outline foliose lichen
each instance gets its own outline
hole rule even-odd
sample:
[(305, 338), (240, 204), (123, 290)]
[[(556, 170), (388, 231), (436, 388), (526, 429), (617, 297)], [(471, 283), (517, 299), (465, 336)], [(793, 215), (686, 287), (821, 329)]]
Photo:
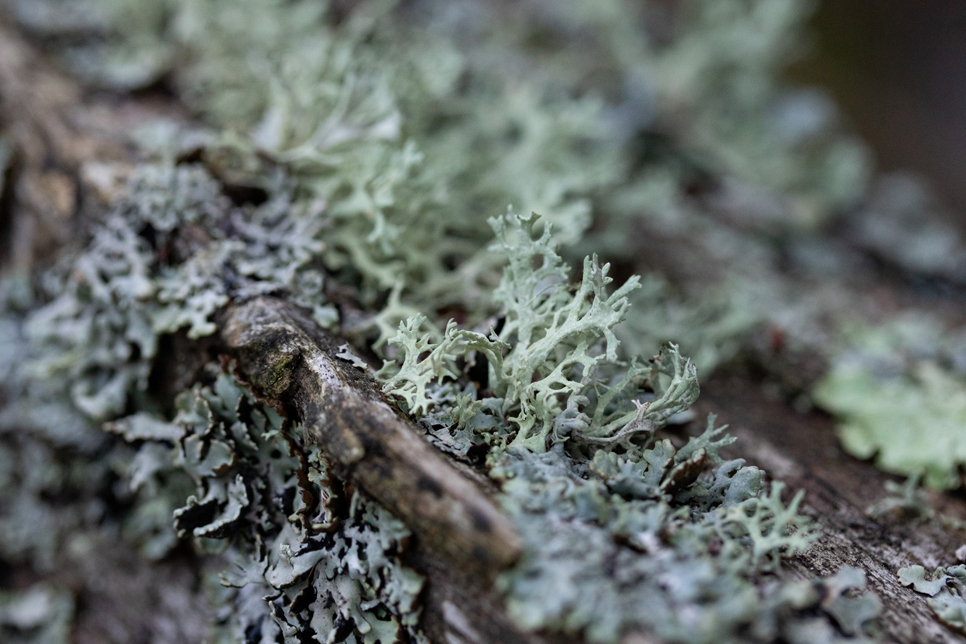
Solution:
[[(348, 500), (340, 486), (329, 478), (329, 464), (316, 445), (304, 443), (298, 427), (290, 427), (273, 408), (259, 402), (229, 374), (221, 372), (210, 387), (197, 386), (177, 397), (174, 421), (168, 424), (141, 413), (114, 422), (109, 428), (140, 447), (125, 473), (131, 487), (149, 499), (139, 509), (166, 499), (174, 504), (162, 525), (182, 538), (192, 538), (202, 550), (215, 553), (226, 563), (213, 599), (220, 608), (214, 628), (216, 641), (340, 641), (370, 644), (377, 642), (422, 641), (417, 628), (422, 577), (401, 564), (398, 557), (410, 532), (387, 511), (356, 492)], [(194, 492), (185, 499), (183, 492), (171, 486), (171, 477), (186, 474), (194, 481)], [(142, 536), (145, 523), (137, 513), (131, 518), (138, 528), (131, 537)], [(157, 535), (153, 534), (152, 554), (157, 554)]]
[[(697, 370), (674, 344), (643, 361), (695, 319), (729, 320), (696, 339), (713, 365), (750, 321), (714, 305), (656, 324), (646, 311), (666, 306), (668, 290), (639, 288), (636, 276), (611, 291), (610, 266), (591, 256), (573, 273), (568, 261), (588, 239), (619, 255), (626, 245), (610, 243), (643, 208), (672, 229), (689, 216), (681, 188), (694, 157), (708, 157), (715, 173), (789, 196), (780, 226), (806, 226), (853, 198), (865, 167), (859, 147), (835, 134), (834, 119), (807, 97), (783, 95), (773, 76), (788, 35), (805, 14), (797, 2), (695, 3), (675, 36), (662, 45), (634, 27), (632, 3), (528, 4), (520, 29), (490, 6), (449, 21), (433, 2), (422, 4), (427, 20), (397, 20), (404, 10), (367, 2), (352, 10), (309, 0), (98, 0), (86, 23), (97, 36), (61, 52), (74, 69), (115, 89), (142, 87), (168, 76), (180, 97), (207, 125), (198, 131), (163, 125), (119, 200), (93, 220), (86, 239), (32, 282), (33, 300), (8, 296), (0, 338), (11, 350), (2, 366), (8, 402), (0, 418), (3, 442), (4, 557), (56, 561), (67, 529), (103, 522), (106, 511), (52, 515), (43, 498), (68, 486), (53, 449), (69, 446), (90, 507), (97, 507), (97, 482), (121, 476), (131, 511), (116, 520), (147, 557), (162, 557), (184, 538), (225, 564), (219, 583), (211, 583), (215, 641), (418, 641), (420, 576), (399, 563), (407, 529), (359, 492), (345, 499), (319, 450), (226, 372), (202, 370), (168, 413), (148, 388), (162, 338), (178, 333), (196, 341), (215, 332), (214, 314), (229, 301), (266, 293), (283, 295), (388, 359), (380, 377), (443, 451), (481, 465), (502, 487), (501, 501), (528, 544), (524, 559), (499, 581), (511, 616), (523, 628), (580, 634), (607, 643), (636, 628), (679, 642), (861, 639), (877, 609), (872, 598), (854, 606), (841, 593), (864, 584), (854, 571), (825, 582), (787, 582), (774, 575), (782, 558), (804, 550), (816, 535), (798, 511), (801, 495), (783, 503), (781, 484), (766, 485), (761, 470), (717, 454), (727, 440), (712, 419), (705, 433), (680, 446), (659, 431), (688, 411), (698, 394)], [(654, 163), (635, 161), (637, 136), (658, 121), (685, 112), (698, 154), (675, 150)], [(49, 543), (29, 543), (15, 528), (49, 517)], [(595, 238), (586, 235), (595, 208), (611, 223)], [(575, 55), (559, 37), (575, 34), (588, 45)], [(530, 42), (537, 24), (551, 35), (542, 47)], [(526, 215), (490, 218), (511, 203)]]
[(957, 335), (944, 332), (926, 317), (905, 317), (877, 327), (857, 326), (848, 335), (826, 374), (813, 392), (817, 403), (841, 417), (839, 431), (844, 448), (860, 458), (875, 458), (876, 464), (885, 470), (909, 476), (921, 474), (926, 485), (940, 489), (958, 487), (961, 483), (957, 468), (966, 461), (966, 442), (960, 429), (966, 418), (965, 346)]
[(947, 568), (939, 567), (933, 572), (931, 581), (926, 579), (926, 571), (920, 564), (898, 569), (897, 576), (903, 586), (912, 586), (916, 592), (929, 596), (926, 602), (940, 620), (953, 629), (966, 634), (966, 566), (958, 565)]

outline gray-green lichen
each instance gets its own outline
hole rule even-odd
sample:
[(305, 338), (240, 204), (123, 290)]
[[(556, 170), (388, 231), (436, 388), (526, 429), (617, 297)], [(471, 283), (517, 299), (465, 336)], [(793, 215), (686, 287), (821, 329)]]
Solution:
[[(776, 574), (782, 559), (802, 551), (817, 535), (797, 510), (801, 496), (783, 503), (781, 484), (766, 485), (761, 471), (716, 454), (727, 440), (711, 421), (705, 434), (677, 447), (660, 429), (685, 417), (698, 392), (696, 368), (676, 346), (661, 343), (683, 339), (709, 368), (734, 352), (736, 338), (760, 318), (729, 301), (678, 301), (656, 277), (611, 288), (610, 266), (591, 255), (574, 271), (567, 261), (593, 243), (617, 256), (627, 252), (626, 231), (642, 213), (668, 231), (698, 219), (682, 187), (695, 164), (721, 175), (735, 199), (777, 198), (781, 215), (754, 221), (757, 228), (804, 229), (856, 198), (865, 166), (860, 147), (839, 135), (822, 99), (781, 91), (775, 73), (805, 12), (800, 2), (694, 2), (666, 43), (637, 27), (638, 8), (629, 2), (525, 3), (518, 21), (491, 7), (363, 4), (350, 10), (323, 2), (267, 0), (7, 0), (37, 30), (61, 8), (91, 7), (79, 29), (97, 31), (87, 42), (76, 34), (64, 58), (76, 71), (118, 90), (145, 87), (165, 76), (206, 125), (197, 131), (162, 123), (137, 135), (151, 161), (135, 168), (124, 195), (92, 221), (86, 237), (26, 288), (8, 281), (2, 330), (4, 387), (0, 544), (5, 559), (56, 568), (71, 530), (116, 523), (149, 559), (163, 557), (183, 538), (222, 563), (223, 573), (210, 587), (214, 641), (417, 642), (421, 578), (398, 561), (407, 529), (360, 493), (344, 499), (319, 450), (225, 373), (202, 369), (168, 412), (149, 387), (162, 339), (175, 333), (197, 341), (215, 332), (215, 313), (228, 302), (267, 293), (281, 294), (389, 359), (380, 376), (441, 450), (482, 465), (502, 487), (501, 501), (528, 544), (524, 559), (499, 580), (511, 616), (523, 628), (580, 634), (607, 643), (638, 629), (675, 642), (754, 641), (828, 642), (862, 636), (877, 608), (872, 598), (853, 606), (842, 592), (864, 585), (853, 570), (826, 582), (786, 583)], [(689, 139), (652, 162), (635, 160), (638, 135), (666, 122)], [(53, 511), (46, 501), (79, 480), (86, 506)], [(117, 478), (126, 511), (114, 517), (99, 496), (99, 484)], [(37, 541), (22, 532), (25, 525), (49, 527)], [(588, 236), (594, 210), (607, 225)]]
[(841, 417), (839, 432), (844, 448), (860, 458), (875, 458), (876, 464), (885, 470), (909, 476), (921, 473), (926, 484), (938, 488), (958, 487), (961, 483), (958, 469), (966, 460), (966, 438), (961, 430), (966, 418), (965, 345), (957, 335), (944, 332), (927, 317), (905, 317), (877, 327), (856, 326), (843, 342), (827, 373), (814, 391), (816, 402)]
[[(227, 373), (219, 373), (210, 387), (197, 386), (177, 397), (174, 421), (167, 424), (140, 413), (112, 423), (111, 430), (140, 446), (124, 475), (134, 491), (147, 499), (132, 516), (130, 537), (150, 537), (150, 553), (159, 555), (158, 532), (164, 529), (195, 540), (200, 548), (216, 554), (226, 563), (213, 599), (219, 608), (213, 641), (339, 641), (365, 643), (419, 641), (417, 597), (423, 585), (422, 578), (397, 559), (410, 532), (385, 510), (357, 493), (347, 499), (337, 483), (330, 480), (327, 461), (316, 445), (304, 443), (299, 428), (289, 428), (274, 409), (258, 402)], [(142, 515), (161, 501), (168, 501), (157, 525), (149, 525)], [(171, 479), (187, 475), (194, 482), (192, 494), (185, 499), (183, 488), (171, 486)], [(164, 544), (173, 546), (176, 539), (165, 539)]]
[[(417, 317), (400, 324), (400, 333), (388, 342), (400, 345), (404, 356), (401, 366), (389, 377), (390, 368), (384, 370), (386, 391), (404, 399), (412, 415), (425, 416), (433, 402), (426, 391), (434, 380), (439, 384), (456, 376), (455, 360), (472, 352), (486, 362), (488, 386), (496, 400), (487, 403), (488, 407), (499, 405), (501, 414), (517, 428), (509, 444), (542, 453), (552, 429), (557, 440), (565, 440), (572, 434), (580, 441), (628, 443), (636, 433), (653, 431), (652, 424), (688, 407), (697, 395), (697, 379), (694, 367), (673, 348), (662, 365), (654, 365), (652, 379), (662, 367), (672, 378), (666, 398), (651, 404), (648, 409), (616, 413), (607, 407), (629, 396), (627, 390), (648, 371), (634, 362), (612, 383), (619, 342), (612, 329), (623, 320), (629, 303), (626, 295), (639, 285), (636, 276), (611, 293), (607, 293), (609, 265), (600, 266), (595, 256), (584, 261), (582, 281), (572, 294), (567, 287), (568, 269), (550, 242), (552, 227), (547, 223), (540, 238), (532, 239), (532, 220), (511, 214), (491, 221), (498, 237), (493, 249), (504, 255), (508, 261), (492, 299), (501, 307), (502, 329), (488, 335), (458, 328), (451, 322), (439, 343), (419, 332), (423, 319)], [(489, 424), (474, 417), (483, 410), (481, 401), (466, 400), (456, 413), (462, 421)], [(492, 434), (487, 442), (500, 442)]]
[[(130, 483), (116, 493), (133, 505), (119, 520), (121, 532), (149, 558), (162, 558), (183, 538), (192, 536), (203, 550), (214, 550), (230, 569), (222, 581), (234, 589), (213, 594), (213, 602), (222, 609), (212, 635), (223, 641), (246, 641), (256, 633), (266, 641), (339, 635), (339, 641), (418, 641), (416, 599), (423, 581), (395, 558), (408, 531), (384, 510), (357, 495), (343, 509), (329, 509), (325, 502), (341, 494), (328, 483), (327, 467), (316, 447), (301, 444), (298, 431), (282, 428), (282, 419), (222, 374), (210, 388), (196, 388), (177, 397), (172, 423), (160, 419), (146, 389), (161, 334), (183, 329), (190, 339), (215, 331), (209, 316), (229, 298), (269, 292), (291, 292), (295, 300), (322, 311), (321, 278), (304, 280), (319, 245), (311, 233), (322, 223), (290, 205), (284, 188), (255, 211), (232, 207), (211, 177), (199, 167), (145, 166), (136, 170), (126, 194), (94, 227), (88, 245), (44, 276), (51, 301), (17, 319), (5, 319), (6, 344), (21, 347), (6, 368), (5, 388), (19, 397), (8, 401), (1, 420), (12, 445), (4, 450), (3, 552), (16, 561), (31, 556), (37, 569), (52, 569), (63, 556), (72, 528), (87, 528), (102, 516), (77, 503), (72, 512), (48, 507), (43, 497), (74, 485), (73, 476), (85, 479), (78, 489), (90, 493), (113, 475)], [(140, 410), (103, 426), (134, 447), (111, 441), (91, 423), (122, 416), (129, 409)], [(56, 446), (77, 451), (62, 467), (52, 452)], [(40, 529), (44, 539), (28, 534)]]
[(958, 565), (947, 568), (939, 567), (933, 572), (931, 580), (926, 580), (926, 570), (918, 564), (897, 570), (897, 577), (904, 586), (911, 586), (917, 592), (928, 596), (927, 603), (941, 621), (961, 633), (966, 633), (966, 566)]
[[(832, 624), (817, 619), (806, 629), (792, 617), (818, 601), (805, 586), (770, 581), (765, 596), (752, 580), (778, 569), (782, 558), (803, 551), (815, 537), (809, 522), (797, 513), (801, 493), (784, 505), (779, 482), (766, 494), (763, 473), (740, 459), (725, 462), (717, 450), (732, 441), (710, 420), (706, 431), (677, 450), (669, 439), (656, 439), (655, 432), (691, 406), (698, 394), (695, 369), (672, 345), (652, 361), (651, 368), (617, 360), (619, 343), (612, 329), (624, 319), (635, 280), (608, 294), (607, 266), (598, 268), (595, 257), (585, 260), (582, 282), (568, 292), (566, 270), (551, 243), (550, 229), (533, 238), (530, 219), (510, 214), (492, 222), (498, 236), (495, 248), (508, 255), (508, 264), (493, 296), (501, 306), (502, 329), (485, 334), (448, 324), (438, 343), (419, 330), (425, 318), (411, 318), (389, 342), (402, 348), (399, 365), (388, 363), (381, 372), (387, 392), (402, 399), (440, 448), (464, 457), (476, 446), (486, 446), (489, 475), (502, 483), (504, 508), (516, 523), (526, 545), (522, 562), (499, 579), (511, 615), (522, 627), (581, 634), (593, 642), (613, 642), (637, 628), (674, 642), (835, 641), (841, 636)], [(862, 635), (864, 625), (878, 614), (879, 603), (873, 594), (861, 599), (843, 598), (828, 610), (846, 635)], [(470, 365), (484, 360), (488, 368), (486, 396), (461, 374), (457, 358)], [(864, 587), (864, 576), (859, 579), (842, 587)]]
[(14, 593), (0, 590), (0, 634), (5, 642), (12, 644), (66, 644), (70, 642), (71, 626), (74, 610), (74, 599), (66, 590), (54, 588), (42, 583), (38, 583), (22, 592)]

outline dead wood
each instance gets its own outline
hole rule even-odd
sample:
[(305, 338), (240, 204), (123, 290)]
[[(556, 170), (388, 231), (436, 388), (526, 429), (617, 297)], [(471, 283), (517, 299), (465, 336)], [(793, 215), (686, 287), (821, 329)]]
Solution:
[[(427, 575), (425, 626), (433, 642), (507, 643), (544, 641), (513, 626), (492, 586), (493, 576), (520, 555), (520, 540), (484, 486), (443, 458), (391, 407), (366, 374), (335, 356), (339, 344), (294, 307), (279, 299), (264, 298), (232, 304), (223, 314), (220, 325), (224, 348), (238, 359), (243, 375), (268, 396), (293, 406), (309, 435), (320, 443), (338, 465), (342, 475), (398, 515), (417, 536), (406, 561)], [(798, 573), (829, 574), (842, 565), (856, 565), (868, 571), (871, 583), (888, 606), (881, 623), (887, 635), (897, 642), (966, 642), (937, 622), (921, 597), (898, 584), (894, 573), (899, 566), (920, 562), (928, 566), (953, 563), (953, 550), (966, 539), (935, 525), (869, 519), (864, 508), (881, 498), (887, 476), (841, 452), (829, 418), (817, 413), (798, 414), (782, 403), (764, 397), (757, 379), (741, 375), (714, 379), (704, 389), (698, 410), (716, 412), (739, 439), (731, 454), (744, 457), (794, 487), (807, 489), (805, 509), (822, 527), (824, 536), (813, 550), (796, 561)], [(73, 234), (86, 200), (98, 200), (97, 168), (106, 163), (126, 163), (134, 160), (125, 136), (131, 124), (160, 113), (178, 114), (177, 106), (136, 99), (104, 100), (89, 96), (7, 24), (0, 21), (0, 125), (15, 149), (13, 208), (5, 214), (14, 266), (29, 271), (39, 257)], [(81, 610), (81, 623), (97, 622), (96, 611), (116, 610), (114, 604), (94, 602)], [(944, 510), (966, 518), (966, 502), (946, 497)], [(681, 257), (664, 247), (659, 257)]]
[(227, 349), (236, 358), (242, 375), (267, 397), (293, 405), (310, 440), (316, 441), (335, 462), (339, 476), (360, 488), (398, 516), (413, 532), (417, 540), (410, 561), (429, 577), (428, 625), (438, 641), (526, 642), (535, 640), (513, 626), (492, 589), (494, 577), (520, 556), (521, 542), (512, 525), (480, 487), (463, 474), (415, 432), (415, 428), (389, 404), (370, 375), (348, 361), (337, 357), (340, 344), (295, 307), (275, 298), (260, 298), (228, 307), (219, 326)]

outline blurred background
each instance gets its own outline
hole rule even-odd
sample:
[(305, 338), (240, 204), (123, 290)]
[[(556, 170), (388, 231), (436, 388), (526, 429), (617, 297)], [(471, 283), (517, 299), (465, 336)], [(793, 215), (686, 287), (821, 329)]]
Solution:
[(897, 2), (893, 0), (828, 0), (821, 2), (811, 21), (811, 45), (806, 56), (788, 70), (792, 82), (823, 85), (835, 98), (850, 125), (872, 148), (881, 170), (912, 170), (922, 174), (950, 208), (948, 215), (962, 228), (966, 228), (966, 29), (966, 4), (957, 0), (936, 0), (925, 3)]

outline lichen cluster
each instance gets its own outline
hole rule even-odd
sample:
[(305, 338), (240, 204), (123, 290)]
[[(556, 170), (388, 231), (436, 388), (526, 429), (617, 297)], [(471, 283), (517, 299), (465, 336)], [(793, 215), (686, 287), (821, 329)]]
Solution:
[[(397, 559), (410, 532), (384, 509), (357, 493), (345, 500), (341, 488), (329, 481), (329, 465), (317, 445), (301, 443), (299, 429), (290, 427), (274, 409), (258, 401), (229, 374), (221, 372), (210, 387), (197, 386), (177, 397), (174, 421), (167, 424), (140, 412), (108, 426), (138, 448), (123, 472), (133, 491), (143, 498), (129, 518), (127, 536), (140, 541), (150, 556), (160, 556), (180, 538), (192, 537), (203, 550), (219, 555), (227, 564), (221, 575), (213, 642), (324, 640), (335, 632), (339, 641), (365, 643), (403, 641), (422, 641), (416, 627), (422, 578)], [(186, 474), (194, 483), (192, 494), (185, 499), (184, 489), (171, 483)]]
[(966, 438), (961, 430), (966, 416), (966, 345), (958, 334), (944, 332), (934, 321), (924, 316), (908, 316), (877, 327), (857, 326), (845, 338), (827, 373), (815, 389), (815, 399), (823, 406), (841, 417), (840, 436), (844, 447), (859, 458), (874, 458), (878, 466), (888, 471), (909, 476), (918, 475), (930, 487), (942, 489), (960, 487), (959, 469), (966, 461)]
[[(0, 419), (0, 555), (47, 572), (62, 563), (74, 533), (117, 528), (149, 558), (163, 557), (182, 539), (216, 561), (222, 584), (211, 584), (213, 641), (418, 642), (420, 577), (399, 562), (408, 531), (385, 509), (331, 480), (320, 447), (206, 356), (203, 342), (217, 330), (217, 312), (229, 302), (269, 293), (285, 297), (384, 361), (381, 383), (441, 450), (480, 468), (501, 484), (501, 501), (527, 544), (522, 561), (499, 580), (511, 617), (523, 628), (584, 635), (590, 641), (613, 642), (636, 628), (675, 642), (752, 641), (830, 642), (864, 637), (878, 605), (843, 593), (865, 584), (853, 571), (824, 582), (782, 582), (778, 565), (815, 539), (811, 526), (758, 469), (717, 455), (726, 438), (716, 426), (683, 444), (663, 428), (686, 417), (698, 394), (697, 369), (670, 340), (687, 340), (709, 366), (733, 353), (735, 338), (754, 321), (728, 301), (682, 305), (656, 275), (612, 288), (611, 267), (593, 255), (575, 263), (591, 245), (620, 258), (628, 249), (625, 230), (643, 213), (670, 230), (692, 217), (683, 190), (698, 157), (728, 180), (758, 185), (783, 203), (781, 227), (806, 227), (854, 198), (865, 168), (859, 147), (836, 134), (830, 119), (816, 121), (807, 96), (784, 96), (773, 75), (804, 12), (787, 1), (695, 2), (667, 42), (632, 26), (642, 17), (631, 2), (525, 3), (521, 20), (510, 20), (495, 7), (363, 4), (348, 11), (337, 3), (271, 0), (7, 0), (28, 27), (44, 30), (43, 9), (89, 9), (76, 29), (58, 55), (79, 74), (116, 91), (143, 88), (165, 77), (203, 125), (159, 123), (132, 134), (148, 161), (129, 171), (126, 187), (51, 268), (4, 282), (2, 381), (8, 398)], [(166, 401), (154, 385), (166, 357), (158, 347), (173, 340), (198, 343), (201, 364), (182, 366), (180, 396)], [(640, 133), (685, 113), (694, 139), (648, 161), (638, 148)], [(17, 527), (47, 525), (43, 540), (30, 540)], [(49, 503), (68, 490), (77, 498), (68, 504)], [(24, 639), (40, 624), (12, 627)]]
[[(315, 313), (318, 321), (329, 322), (319, 298), (323, 275), (309, 266), (320, 245), (311, 235), (321, 222), (290, 202), (284, 189), (256, 209), (233, 207), (211, 175), (198, 166), (145, 166), (134, 171), (125, 196), (92, 227), (89, 243), (42, 277), (51, 301), (5, 323), (8, 347), (19, 347), (6, 367), (5, 388), (11, 396), (2, 417), (4, 429), (21, 436), (4, 447), (8, 467), (3, 526), (5, 555), (19, 560), (31, 555), (38, 569), (54, 568), (70, 541), (70, 531), (100, 517), (113, 524), (150, 559), (163, 557), (183, 538), (191, 538), (226, 562), (222, 583), (233, 590), (219, 591), (212, 598), (220, 609), (212, 635), (219, 641), (312, 637), (339, 633), (340, 641), (397, 641), (408, 628), (408, 641), (418, 641), (416, 600), (422, 581), (396, 559), (408, 531), (385, 511), (357, 494), (339, 505), (340, 490), (329, 486), (326, 460), (274, 411), (256, 400), (226, 375), (195, 374), (212, 385), (192, 388), (176, 398), (170, 424), (146, 390), (162, 334), (180, 331), (188, 338), (204, 337), (216, 330), (210, 315), (229, 300), (264, 293), (287, 293)], [(78, 502), (72, 513), (45, 503), (45, 495), (77, 484), (96, 508), (96, 491), (112, 477), (122, 478), (120, 494), (132, 507), (119, 517), (83, 516), (86, 507)], [(53, 448), (77, 450), (66, 464), (81, 481), (59, 471)], [(112, 418), (103, 428), (126, 439), (112, 442), (96, 426)], [(39, 542), (30, 533), (46, 522), (50, 528)]]
[(941, 620), (952, 628), (961, 632), (966, 632), (966, 565), (957, 565), (946, 568), (940, 567), (933, 572), (931, 580), (926, 580), (926, 570), (918, 564), (900, 569), (897, 573), (898, 578), (903, 585), (913, 587), (915, 591), (930, 597), (925, 601)]
[[(404, 348), (399, 364), (388, 363), (381, 372), (387, 392), (401, 399), (441, 449), (462, 458), (483, 447), (490, 476), (502, 482), (504, 510), (514, 519), (527, 545), (522, 562), (499, 579), (511, 615), (522, 627), (583, 634), (591, 642), (613, 642), (629, 630), (644, 629), (672, 642), (763, 641), (837, 641), (845, 635), (858, 635), (879, 610), (878, 600), (870, 593), (832, 613), (840, 630), (821, 617), (803, 621), (799, 615), (817, 605), (813, 589), (774, 581), (761, 590), (749, 580), (777, 570), (783, 558), (805, 550), (815, 536), (809, 521), (797, 513), (801, 493), (785, 506), (780, 482), (765, 494), (764, 473), (740, 460), (723, 461), (717, 449), (732, 442), (710, 417), (706, 431), (678, 449), (669, 439), (656, 439), (656, 430), (689, 408), (699, 394), (695, 369), (671, 344), (646, 367), (616, 361), (618, 341), (610, 329), (620, 322), (633, 281), (609, 294), (604, 290), (607, 266), (598, 268), (595, 257), (585, 260), (582, 283), (571, 294), (547, 229), (534, 240), (529, 219), (509, 216), (493, 221), (498, 248), (509, 255), (508, 267), (494, 295), (502, 304), (504, 327), (487, 335), (448, 324), (439, 343), (418, 332), (420, 317), (404, 322), (390, 342)], [(467, 365), (487, 363), (487, 397), (479, 398), (478, 386), (460, 373), (458, 357)], [(554, 338), (554, 352), (539, 351), (545, 338)], [(590, 328), (590, 340), (579, 332)], [(864, 588), (864, 579), (850, 587)]]

